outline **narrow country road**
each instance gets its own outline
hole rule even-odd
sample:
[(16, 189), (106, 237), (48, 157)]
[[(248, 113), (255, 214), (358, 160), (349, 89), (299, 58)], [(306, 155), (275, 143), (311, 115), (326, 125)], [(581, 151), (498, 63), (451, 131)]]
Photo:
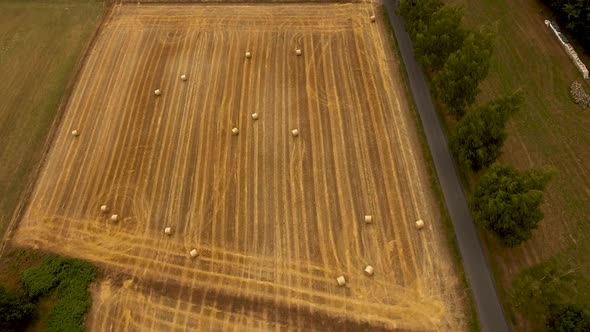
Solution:
[(415, 60), (412, 45), (408, 34), (405, 30), (403, 19), (395, 14), (397, 0), (383, 0), (388, 14), (408, 77), (411, 90), (429, 146), (448, 211), (452, 220), (466, 275), (471, 288), (481, 328), (485, 332), (499, 332), (510, 331), (493, 279), (487, 258), (482, 249), (480, 239), (473, 223), (471, 214), (467, 204), (466, 198), (458, 177), (428, 89), (423, 72)]

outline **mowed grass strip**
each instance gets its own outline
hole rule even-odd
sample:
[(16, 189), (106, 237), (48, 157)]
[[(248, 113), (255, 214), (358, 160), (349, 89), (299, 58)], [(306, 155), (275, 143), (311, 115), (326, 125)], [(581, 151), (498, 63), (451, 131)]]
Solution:
[(47, 1), (0, 0), (0, 238), (3, 236), (24, 190), (31, 180), (31, 174), (40, 162), (47, 135), (58, 110), (60, 102), (77, 63), (93, 35), (105, 6), (104, 2), (95, 0)]
[[(508, 137), (500, 162), (514, 165), (522, 169), (532, 167), (548, 165), (555, 167), (559, 172), (548, 188), (543, 209), (545, 217), (531, 240), (514, 249), (504, 249), (491, 237), (486, 238), (504, 297), (508, 301), (511, 282), (516, 275), (527, 268), (556, 256), (559, 260), (570, 261), (583, 274), (590, 275), (589, 237), (590, 233), (590, 143), (590, 112), (575, 104), (569, 94), (569, 87), (574, 80), (583, 81), (581, 74), (544, 24), (544, 19), (550, 19), (550, 12), (536, 0), (495, 0), (445, 0), (448, 4), (464, 6), (465, 12), (464, 22), (471, 28), (485, 23), (494, 26), (496, 33), (496, 46), (489, 75), (481, 86), (482, 91), (477, 99), (479, 104), (520, 88), (524, 92), (526, 100), (520, 112), (513, 116), (508, 125)], [(590, 85), (587, 81), (583, 86), (590, 92)], [(583, 56), (584, 61), (589, 64), (588, 58)]]

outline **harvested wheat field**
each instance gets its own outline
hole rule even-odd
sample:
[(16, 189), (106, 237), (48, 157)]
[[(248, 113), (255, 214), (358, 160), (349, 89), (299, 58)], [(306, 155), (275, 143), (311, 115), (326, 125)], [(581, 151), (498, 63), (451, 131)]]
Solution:
[[(255, 330), (368, 330), (457, 331), (466, 329), (464, 291), (449, 251), (438, 205), (434, 198), (413, 119), (381, 14), (373, 24), (370, 18), (378, 6), (359, 4), (223, 5), (115, 5), (86, 61), (24, 217), (13, 238), (15, 245), (37, 248), (94, 262), (108, 272), (93, 288), (93, 304), (87, 322), (90, 331)], [(368, 264), (375, 268), (372, 277), (363, 272)], [(420, 218), (426, 226), (419, 231), (414, 224)], [(339, 287), (337, 277), (344, 276), (346, 284)]]

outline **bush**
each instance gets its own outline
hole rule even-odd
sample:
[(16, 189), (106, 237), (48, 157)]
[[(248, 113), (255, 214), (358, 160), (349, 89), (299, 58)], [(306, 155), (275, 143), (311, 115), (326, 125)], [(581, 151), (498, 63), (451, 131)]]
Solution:
[(90, 294), (87, 289), (89, 284), (94, 280), (96, 273), (96, 269), (88, 263), (74, 259), (69, 259), (58, 257), (47, 257), (40, 266), (27, 270), (23, 275), (23, 284), (27, 293), (35, 297), (45, 295), (55, 288), (57, 291), (58, 301), (50, 315), (46, 327), (46, 331), (84, 331), (84, 317), (91, 303), (90, 298)]
[(571, 305), (564, 306), (552, 306), (550, 309), (550, 315), (547, 321), (546, 325), (551, 332), (586, 332), (590, 331), (590, 317), (579, 307)]
[(397, 14), (401, 16), (405, 19), (405, 27), (412, 40), (414, 40), (417, 34), (424, 31), (424, 28), (429, 26), (431, 19), (436, 12), (443, 7), (443, 2), (440, 0), (400, 0), (397, 9)]
[(456, 157), (457, 161), (463, 169), (471, 169), (475, 171), (479, 170), (490, 165), (500, 156), (504, 142), (507, 136), (505, 127), (510, 115), (517, 112), (523, 100), (521, 93), (516, 93), (492, 101), (480, 109), (470, 112), (462, 118), (450, 140), (450, 146), (452, 151)]
[(450, 55), (445, 63), (443, 68), (433, 82), (437, 95), (447, 106), (450, 114), (459, 119), (464, 115), (465, 109), (474, 103), (476, 97), (479, 92), (479, 83), (487, 76), (494, 47), (494, 34), (487, 28), (483, 28), (479, 31), (471, 31), (464, 40), (460, 49)]
[(47, 256), (40, 266), (29, 269), (24, 272), (22, 277), (23, 287), (27, 295), (31, 298), (36, 298), (48, 294), (52, 289), (56, 287), (61, 280), (64, 272), (68, 269), (69, 265), (66, 259), (54, 256)]
[(415, 54), (417, 59), (425, 69), (436, 72), (442, 69), (449, 56), (460, 48), (467, 33), (461, 26), (462, 10), (460, 7), (444, 7), (433, 14), (428, 25), (423, 25), (416, 34), (413, 40)]
[(0, 331), (15, 331), (20, 329), (32, 318), (36, 311), (36, 307), (24, 299), (12, 293), (0, 285)]
[(471, 200), (471, 205), (474, 221), (477, 225), (493, 232), (500, 240), (503, 245), (513, 247), (531, 238), (533, 230), (537, 228), (539, 222), (544, 217), (539, 205), (543, 202), (543, 190), (552, 177), (554, 172), (548, 170), (532, 169), (521, 173), (511, 166), (494, 165), (481, 179), (476, 187)]

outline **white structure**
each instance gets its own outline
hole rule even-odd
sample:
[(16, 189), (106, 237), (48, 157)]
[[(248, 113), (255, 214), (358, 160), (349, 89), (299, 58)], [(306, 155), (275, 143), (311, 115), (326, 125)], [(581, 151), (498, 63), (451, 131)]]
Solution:
[(192, 258), (194, 258), (198, 256), (199, 254), (198, 250), (196, 249), (192, 249), (189, 253)]
[(585, 65), (580, 59), (576, 52), (567, 40), (567, 39), (560, 31), (558, 27), (555, 23), (545, 19), (545, 23), (552, 31), (566, 51), (576, 66), (581, 72), (584, 78), (585, 79), (589, 79), (589, 71)]
[(184, 74), (183, 73), (180, 77), (180, 78), (182, 81), (186, 81), (187, 80), (187, 76)]
[(252, 119), (257, 120), (259, 117), (257, 113), (254, 113), (251, 115)]
[(166, 235), (170, 235), (172, 234), (172, 230), (171, 227), (166, 227), (164, 231), (164, 232)]
[(367, 265), (364, 270), (365, 274), (368, 276), (372, 276), (374, 273), (374, 268), (372, 266), (368, 265)]
[(421, 220), (417, 220), (415, 223), (417, 229), (422, 229), (424, 226), (425, 225), (423, 220), (419, 219)]
[(249, 51), (245, 53), (245, 57), (249, 59), (252, 57), (251, 51), (250, 53)]
[(113, 214), (111, 217), (111, 221), (114, 221), (115, 222), (119, 220), (119, 216), (117, 214)]
[(365, 223), (372, 223), (372, 216), (370, 215), (365, 215), (364, 219)]
[(301, 49), (296, 49), (296, 54), (297, 56), (301, 56), (302, 54), (302, 53)]
[(346, 284), (346, 280), (345, 280), (344, 276), (340, 276), (336, 279), (339, 286), (344, 286)]
[(79, 136), (79, 132), (76, 130), (74, 130), (70, 133), (75, 137)]
[(108, 206), (106, 205), (101, 205), (100, 209), (102, 213), (104, 213), (108, 212)]
[(239, 131), (238, 129), (234, 127), (232, 130), (232, 134), (234, 135), (238, 135)]
[(295, 138), (296, 137), (300, 134), (299, 133), (298, 129), (294, 129), (293, 131), (292, 129), (292, 134)]
[(154, 93), (156, 96), (160, 96), (161, 94), (161, 90), (160, 89), (156, 89), (154, 92)]
[(371, 22), (375, 22), (376, 18), (375, 15), (374, 15), (370, 16), (370, 18)]

